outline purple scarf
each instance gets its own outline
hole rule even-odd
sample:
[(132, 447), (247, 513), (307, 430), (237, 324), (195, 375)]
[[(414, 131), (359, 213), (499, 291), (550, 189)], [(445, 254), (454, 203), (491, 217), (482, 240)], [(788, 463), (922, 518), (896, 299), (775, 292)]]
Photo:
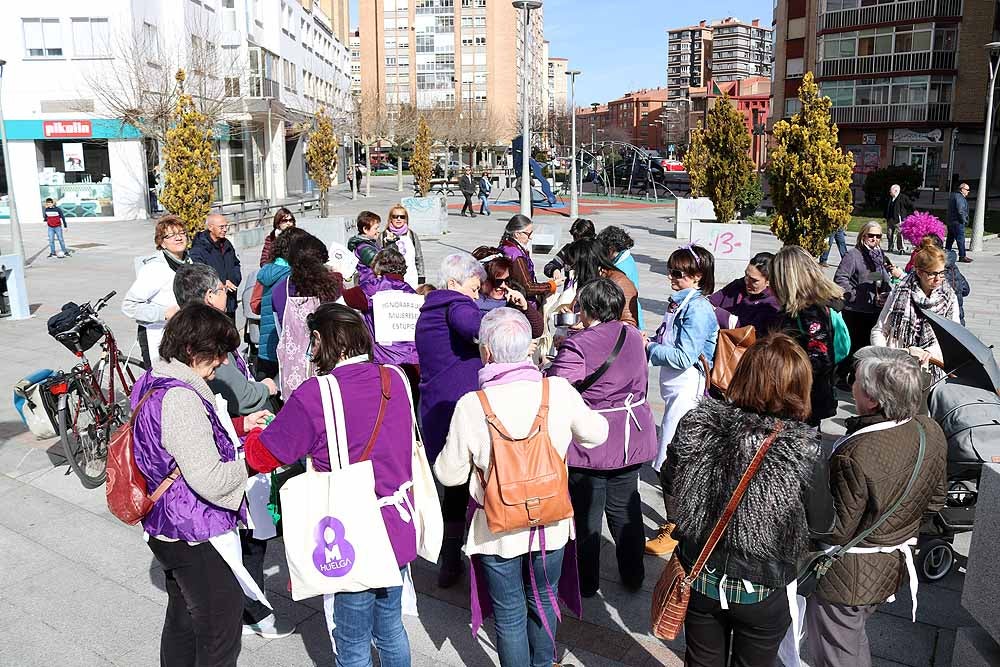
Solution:
[(500, 385), (520, 381), (528, 381), (541, 382), (542, 374), (532, 361), (526, 360), (521, 362), (503, 363), (490, 363), (479, 370), (478, 375), (479, 384), (481, 388)]

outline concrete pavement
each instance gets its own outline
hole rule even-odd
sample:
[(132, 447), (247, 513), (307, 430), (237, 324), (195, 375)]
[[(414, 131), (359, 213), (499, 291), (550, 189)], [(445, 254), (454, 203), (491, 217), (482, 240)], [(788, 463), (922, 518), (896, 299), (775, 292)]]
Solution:
[[(2, 663), (14, 665), (155, 665), (166, 597), (159, 568), (141, 540), (141, 530), (122, 525), (107, 513), (102, 489), (86, 491), (64, 465), (58, 440), (37, 441), (25, 431), (9, 402), (0, 403), (0, 492), (7, 511), (0, 514), (0, 636), (5, 638)], [(119, 293), (104, 314), (125, 350), (133, 343), (135, 326), (119, 312), (121, 297), (133, 279), (132, 258), (152, 248), (151, 222), (90, 223), (77, 222), (68, 229), (67, 242), (78, 251), (66, 260), (49, 259), (42, 225), (24, 227), (29, 254), (42, 249), (26, 273), (34, 318), (23, 322), (0, 321), (0, 345), (5, 363), (0, 366), (0, 386), (9, 387), (24, 375), (40, 367), (69, 368), (75, 359), (45, 333), (45, 320), (65, 302), (92, 300), (114, 289)], [(567, 619), (558, 632), (565, 665), (680, 665), (684, 642), (663, 643), (648, 634), (649, 594), (663, 563), (647, 556), (645, 591), (631, 596), (616, 581), (613, 545), (606, 541), (601, 595), (585, 602), (584, 619)], [(958, 604), (964, 576), (956, 570), (944, 583), (921, 586), (917, 624), (910, 623), (908, 595), (881, 609), (868, 626), (877, 665), (949, 665), (955, 627), (972, 623)], [(414, 576), (420, 596), (420, 618), (405, 618), (416, 665), (496, 665), (490, 630), (477, 642), (469, 635), (467, 586), (437, 590), (432, 565), (417, 561)], [(268, 587), (277, 608), (299, 623), (299, 633), (282, 641), (245, 637), (241, 665), (332, 664), (320, 600), (293, 603), (288, 597), (282, 549), (269, 549)], [(617, 223), (633, 233), (647, 330), (655, 330), (669, 294), (665, 259), (680, 243), (670, 236), (669, 207), (617, 210), (595, 204), (590, 214), (599, 227)], [(974, 290), (965, 304), (970, 327), (988, 343), (1000, 343), (1000, 310), (992, 293), (1000, 263), (1000, 241), (991, 241), (973, 264), (962, 266)], [(430, 281), (435, 281), (438, 261), (455, 248), (469, 249), (498, 240), (507, 214), (473, 220), (452, 216), (450, 233), (438, 239), (422, 239)], [(332, 215), (353, 215), (367, 207), (383, 215), (398, 198), (393, 177), (375, 177), (372, 198), (352, 201), (339, 192), (332, 205)], [(650, 530), (659, 522), (663, 507), (650, 470), (645, 472), (642, 487), (644, 510)], [(754, 250), (776, 250), (780, 244), (768, 233), (753, 234)], [(825, 425), (825, 431), (838, 432), (851, 407), (843, 403), (841, 413)], [(256, 267), (258, 251), (243, 251), (244, 265)], [(663, 411), (659, 396), (651, 396), (657, 415)], [(732, 276), (719, 276), (719, 286)]]

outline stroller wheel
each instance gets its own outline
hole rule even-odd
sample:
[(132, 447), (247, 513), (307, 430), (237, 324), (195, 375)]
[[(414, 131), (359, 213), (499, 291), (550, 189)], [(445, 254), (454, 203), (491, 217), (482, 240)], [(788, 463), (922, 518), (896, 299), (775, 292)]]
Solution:
[(955, 563), (955, 556), (952, 546), (946, 541), (939, 539), (933, 539), (920, 546), (916, 566), (917, 572), (920, 579), (927, 582), (939, 581), (948, 575)]

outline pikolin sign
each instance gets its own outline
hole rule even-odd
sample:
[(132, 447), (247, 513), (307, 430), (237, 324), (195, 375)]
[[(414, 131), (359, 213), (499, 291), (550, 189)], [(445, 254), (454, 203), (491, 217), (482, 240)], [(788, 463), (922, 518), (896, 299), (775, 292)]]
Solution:
[(90, 120), (74, 120), (70, 121), (43, 121), (43, 133), (46, 138), (86, 138), (92, 136), (92, 126)]

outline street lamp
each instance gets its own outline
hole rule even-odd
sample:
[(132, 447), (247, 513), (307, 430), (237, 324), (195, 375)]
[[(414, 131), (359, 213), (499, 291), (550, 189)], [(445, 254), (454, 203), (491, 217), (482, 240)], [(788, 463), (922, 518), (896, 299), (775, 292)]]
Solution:
[(2, 108), (2, 83), (3, 71), (6, 64), (5, 60), (0, 59), (0, 144), (2, 144), (2, 152), (8, 197), (13, 253), (19, 255), (24, 260), (25, 254), (22, 235), (19, 221), (16, 210), (14, 191), (12, 185), (12, 172)]
[(590, 106), (592, 110), (591, 121), (591, 128), (592, 140), (591, 144), (592, 150), (596, 144), (596, 116), (597, 110), (601, 104), (598, 103), (591, 103)]
[(981, 251), (983, 243), (985, 212), (987, 201), (988, 156), (990, 143), (992, 124), (994, 87), (1000, 62), (995, 62), (993, 57), (995, 52), (1000, 50), (1000, 42), (992, 42), (984, 45), (988, 52), (990, 75), (987, 98), (985, 128), (979, 185), (977, 189), (971, 246), (972, 251)]
[(570, 215), (574, 220), (579, 217), (579, 200), (577, 180), (577, 160), (576, 117), (575, 94), (575, 78), (582, 73), (578, 70), (567, 70), (566, 75), (570, 77), (570, 104), (572, 116), (571, 137), (571, 170), (570, 174), (571, 190), (571, 206)]
[(531, 202), (530, 153), (531, 144), (530, 138), (529, 97), (529, 56), (530, 14), (532, 10), (539, 9), (543, 4), (541, 0), (513, 0), (512, 7), (523, 10), (524, 18), (522, 41), (522, 155), (521, 175), (520, 213), (529, 218), (531, 214)]

